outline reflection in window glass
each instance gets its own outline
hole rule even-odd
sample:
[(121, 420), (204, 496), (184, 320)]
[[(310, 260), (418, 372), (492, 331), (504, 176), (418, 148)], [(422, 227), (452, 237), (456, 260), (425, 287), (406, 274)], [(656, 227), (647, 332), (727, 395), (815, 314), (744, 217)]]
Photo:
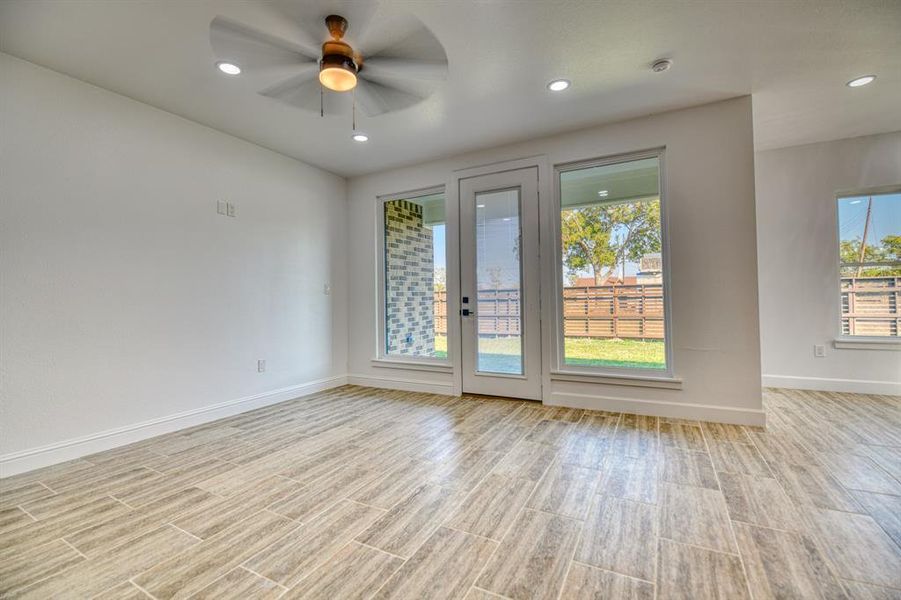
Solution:
[(901, 192), (892, 194), (858, 195), (838, 198), (838, 215), (841, 305), (841, 334), (847, 336), (900, 337), (901, 309), (898, 298), (901, 293)]
[(476, 313), (478, 324), (478, 371), (483, 372), (515, 374), (523, 374), (522, 339), (522, 325), (520, 305), (521, 274), (520, 255), (520, 194), (519, 189), (479, 193), (475, 195), (476, 209), (477, 281), (478, 299)]
[(447, 343), (445, 235), (445, 202), (443, 193), (406, 199), (389, 200), (383, 203), (384, 216), (385, 354), (389, 356), (447, 358)]
[(666, 369), (662, 240), (659, 181), (659, 159), (654, 157), (613, 164), (569, 170), (560, 173), (563, 292), (564, 364), (570, 366), (612, 368)]

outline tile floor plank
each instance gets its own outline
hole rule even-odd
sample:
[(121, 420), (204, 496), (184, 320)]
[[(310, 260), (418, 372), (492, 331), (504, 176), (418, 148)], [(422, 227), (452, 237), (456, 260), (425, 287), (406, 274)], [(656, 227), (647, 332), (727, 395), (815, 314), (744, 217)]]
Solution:
[(352, 541), (284, 595), (283, 599), (301, 599), (308, 600), (334, 598), (350, 600), (362, 600), (370, 597), (384, 585), (388, 580), (404, 563), (403, 559)]
[(561, 590), (580, 529), (580, 522), (565, 517), (524, 509), (514, 523), (476, 583), (477, 587), (517, 600), (524, 599), (555, 599)]
[(591, 499), (599, 483), (602, 473), (596, 470), (558, 462), (549, 468), (526, 505), (530, 508), (583, 520), (591, 504)]
[(721, 599), (726, 600), (749, 599), (750, 597), (739, 557), (678, 543), (661, 538), (658, 550), (659, 556), (658, 560), (657, 589), (658, 597), (673, 600)]
[(159, 599), (187, 598), (203, 589), (257, 553), (268, 548), (298, 526), (296, 522), (270, 512), (261, 511), (187, 550), (162, 562), (135, 578), (134, 582), (142, 589)]
[(391, 578), (379, 591), (374, 598), (381, 600), (427, 598), (437, 600), (461, 598), (471, 586), (487, 561), (497, 547), (497, 543), (480, 537), (447, 528), (441, 526)]
[(823, 509), (812, 509), (808, 515), (812, 532), (822, 544), (823, 551), (839, 577), (877, 585), (901, 589), (901, 550), (870, 516)]
[(562, 592), (560, 598), (570, 600), (599, 600), (603, 599), (630, 600), (654, 600), (654, 584), (577, 563), (574, 563), (571, 567)]
[(320, 566), (356, 536), (383, 515), (385, 511), (346, 500), (342, 500), (313, 519), (272, 543), (244, 562), (244, 566), (250, 570), (289, 588), (294, 586)]
[(406, 558), (410, 557), (438, 526), (454, 512), (463, 496), (457, 491), (432, 485), (426, 485), (421, 487), (382, 516), (367, 529), (356, 537), (357, 541), (374, 547), (389, 553)]
[(667, 484), (664, 489), (659, 515), (659, 536), (679, 542), (712, 549), (720, 552), (733, 553), (737, 552), (731, 529), (726, 502), (721, 492), (704, 488)]
[(579, 545), (576, 551), (575, 560), (596, 567), (650, 582), (654, 580), (657, 532), (656, 506), (607, 496), (597, 495), (583, 529)]
[(792, 532), (782, 531), (735, 522), (735, 529), (741, 554), (749, 581), (753, 597), (758, 600), (784, 598), (844, 598), (842, 587), (832, 574), (812, 539), (807, 536)]
[(796, 530), (799, 524), (799, 517), (796, 509), (777, 481), (773, 478), (727, 473), (720, 473), (719, 478), (722, 490), (731, 519), (767, 527), (789, 530)]
[(447, 520), (446, 525), (455, 529), (496, 540), (500, 540), (529, 498), (535, 487), (534, 483), (526, 479), (518, 479), (490, 473), (461, 504)]

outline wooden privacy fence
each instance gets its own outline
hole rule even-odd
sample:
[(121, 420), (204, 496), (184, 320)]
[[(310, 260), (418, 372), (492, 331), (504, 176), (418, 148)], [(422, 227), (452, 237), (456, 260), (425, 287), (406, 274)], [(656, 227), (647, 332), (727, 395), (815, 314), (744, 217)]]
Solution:
[[(662, 287), (658, 285), (620, 285), (572, 287), (564, 287), (564, 336), (571, 337), (642, 339), (663, 339), (663, 304)], [(901, 277), (846, 277), (841, 279), (841, 326), (843, 335), (888, 336), (901, 336)], [(486, 335), (519, 335), (519, 290), (507, 289), (479, 290), (477, 312), (480, 333)], [(435, 332), (440, 335), (447, 333), (447, 311), (446, 292), (434, 292)]]
[(901, 336), (901, 314), (899, 310), (901, 295), (901, 277), (844, 277), (841, 281), (841, 322), (843, 335), (876, 336)]
[[(564, 287), (564, 336), (571, 337), (642, 339), (663, 339), (663, 297), (661, 284), (646, 285), (620, 285)], [(520, 306), (519, 291), (514, 289), (479, 290), (478, 296), (477, 315), (480, 334), (501, 336), (520, 335)], [(447, 313), (446, 292), (435, 292), (435, 314), (436, 334), (447, 334)]]

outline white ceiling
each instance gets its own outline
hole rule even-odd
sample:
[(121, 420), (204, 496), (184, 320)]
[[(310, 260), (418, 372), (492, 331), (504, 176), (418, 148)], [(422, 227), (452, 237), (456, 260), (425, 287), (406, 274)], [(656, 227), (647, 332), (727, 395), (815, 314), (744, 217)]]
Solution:
[[(359, 120), (358, 126), (372, 137), (365, 145), (350, 140), (350, 114), (321, 117), (259, 95), (249, 78), (221, 76), (214, 68), (209, 38), (209, 22), (219, 14), (287, 37), (294, 28), (276, 9), (288, 0), (257, 1), (217, 0), (1, 0), (0, 5), (0, 50), (139, 100), (342, 175), (349, 176), (577, 128), (753, 93), (756, 144), (764, 149), (901, 129), (901, 0), (782, 0), (758, 1), (692, 0), (548, 1), (508, 0), (386, 0), (378, 4), (379, 14), (411, 13), (424, 22), (444, 45), (450, 65), (448, 79), (427, 101), (402, 111)], [(544, 84), (555, 77), (571, 78), (574, 87), (562, 94), (548, 93)], [(845, 88), (845, 81), (868, 72), (880, 76), (873, 85), (856, 89)], [(666, 73), (651, 73), (649, 63), (662, 56), (672, 57), (676, 65)]]

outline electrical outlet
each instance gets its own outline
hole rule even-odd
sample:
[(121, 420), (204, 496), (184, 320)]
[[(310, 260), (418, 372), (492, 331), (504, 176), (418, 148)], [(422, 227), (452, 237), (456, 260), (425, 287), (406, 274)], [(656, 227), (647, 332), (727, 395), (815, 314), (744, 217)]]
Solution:
[(814, 345), (814, 353), (815, 357), (821, 358), (826, 356), (826, 352), (825, 345)]
[(223, 200), (219, 200), (218, 202), (217, 200), (217, 214), (223, 215), (227, 215), (227, 202)]
[(227, 216), (231, 217), (235, 217), (236, 215), (236, 208), (234, 204), (229, 202), (228, 204), (227, 202)]
[(262, 373), (266, 371), (266, 360), (258, 360), (257, 369), (258, 367), (258, 372)]

